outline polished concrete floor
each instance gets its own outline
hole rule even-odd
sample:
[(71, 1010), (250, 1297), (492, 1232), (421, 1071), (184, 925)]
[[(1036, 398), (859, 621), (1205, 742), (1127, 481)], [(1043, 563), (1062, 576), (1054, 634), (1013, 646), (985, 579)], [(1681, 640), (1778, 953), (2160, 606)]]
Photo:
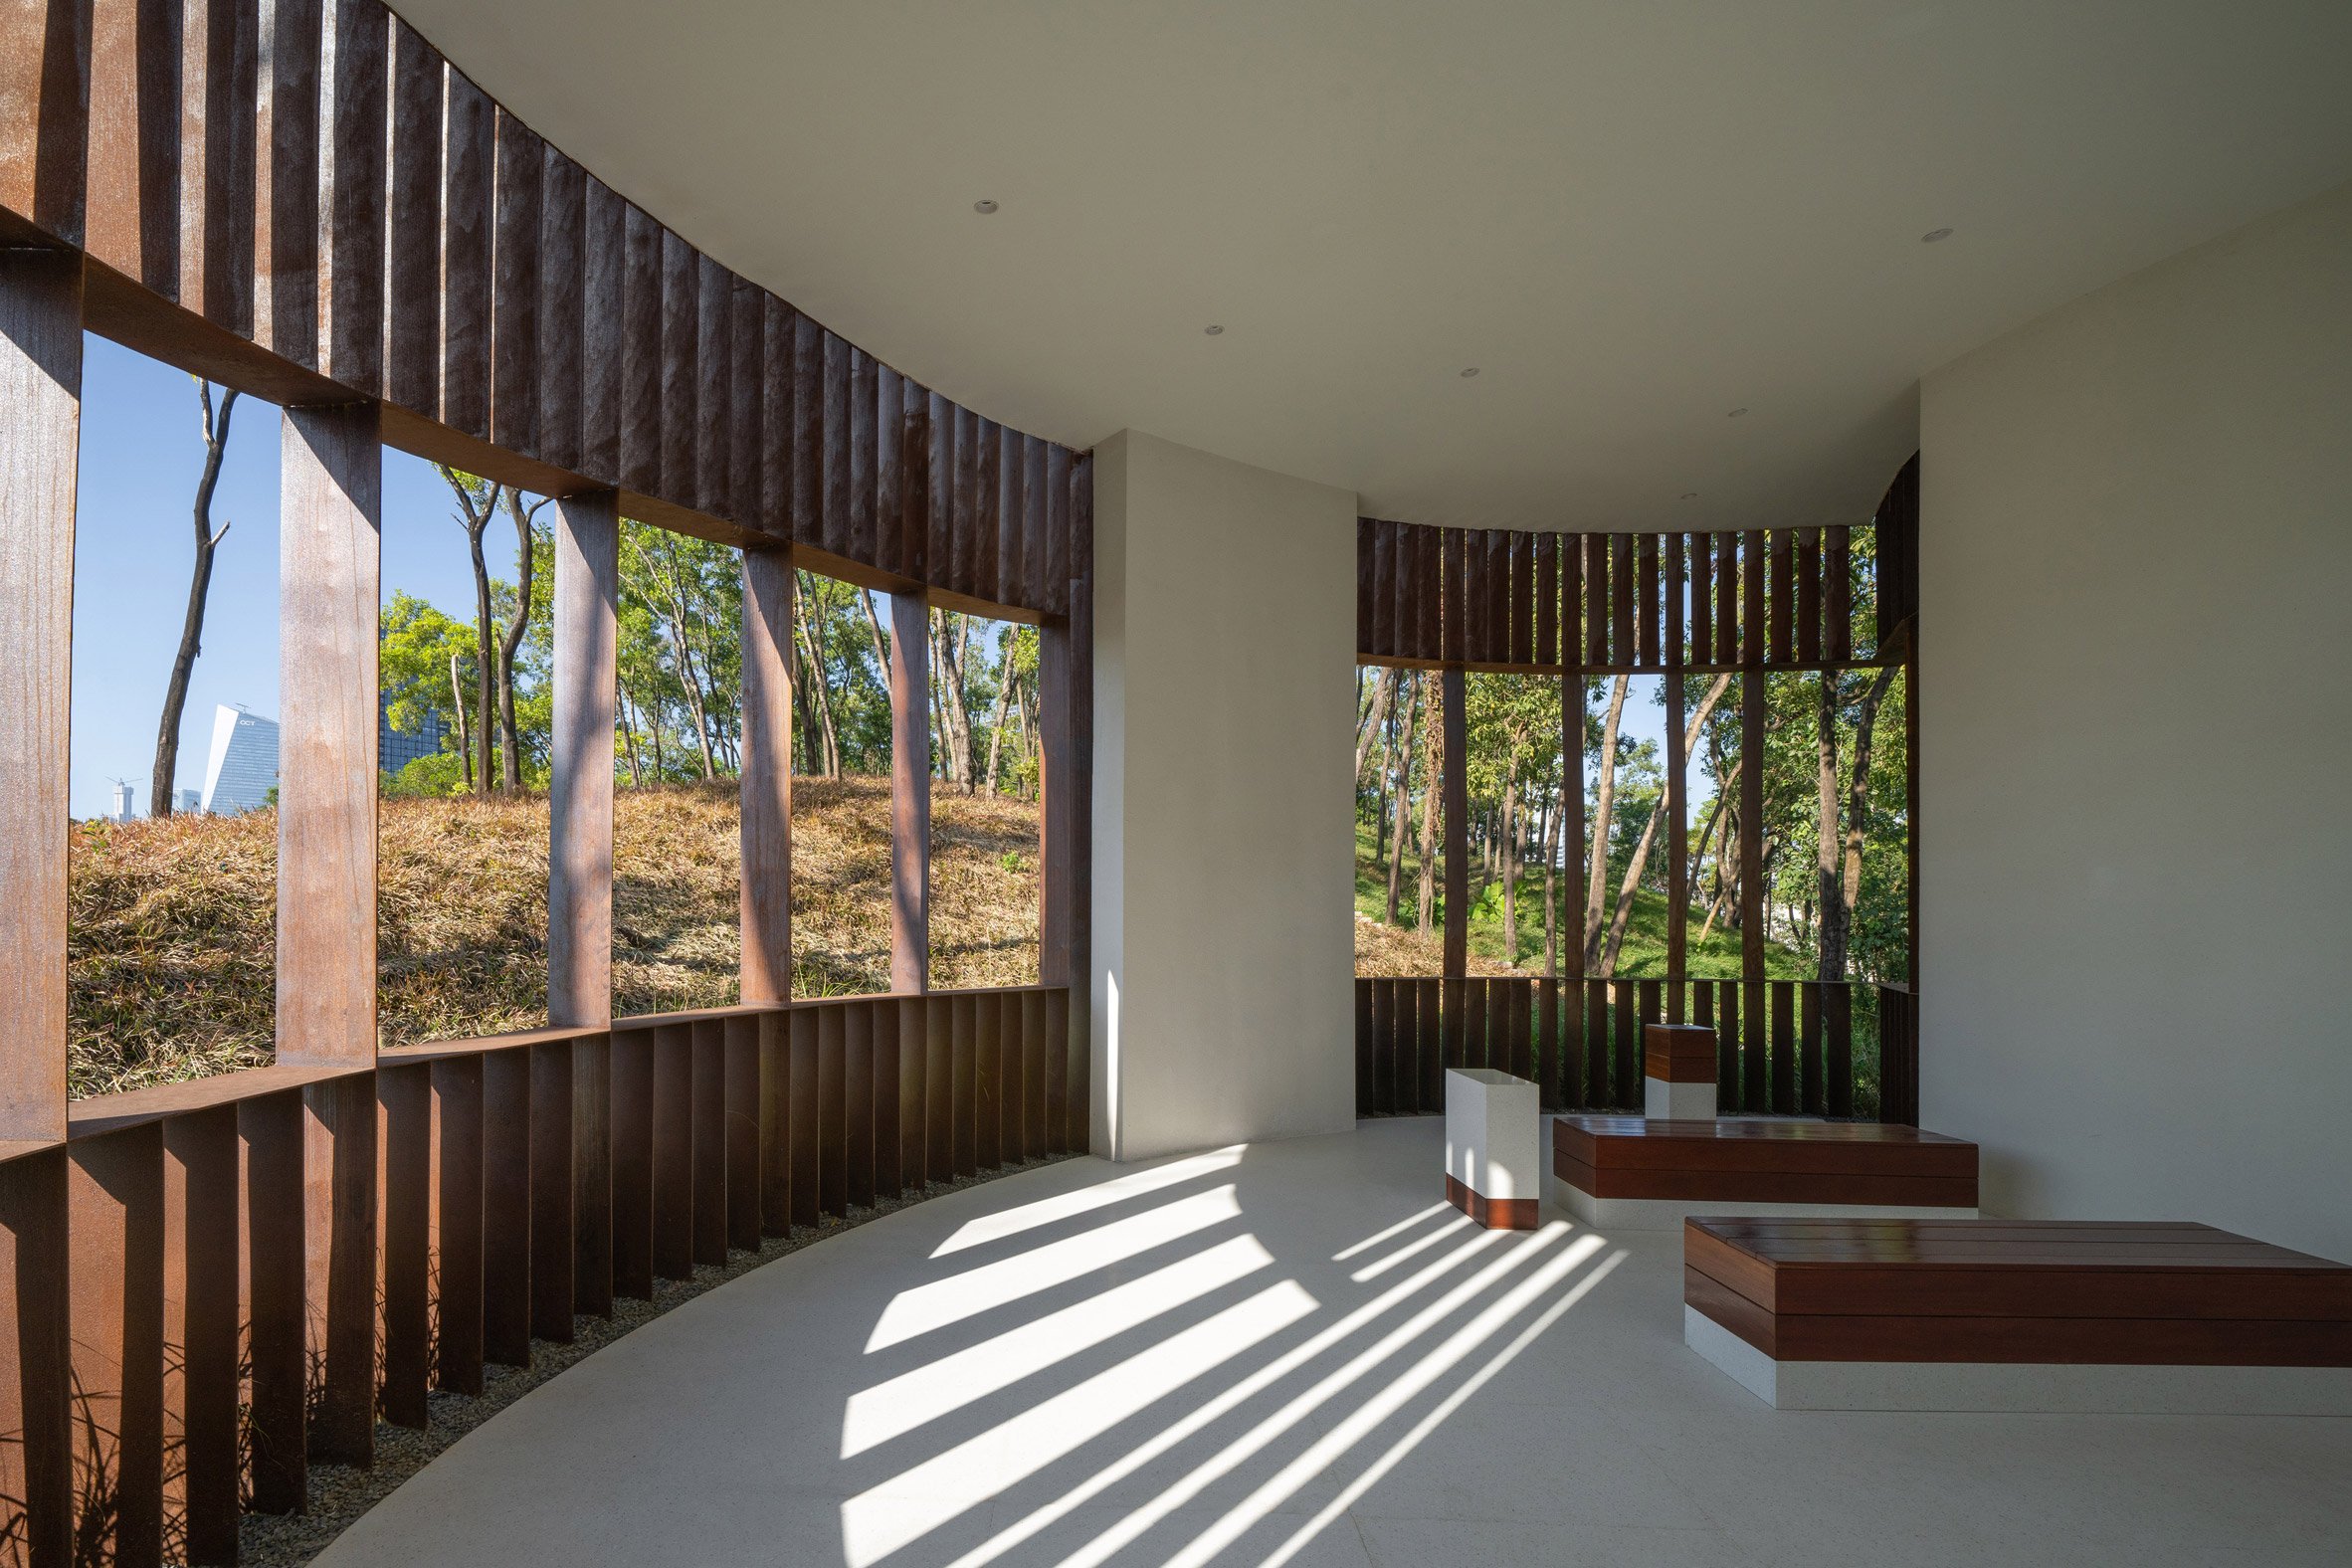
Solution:
[(1134, 1167), (1072, 1161), (923, 1203), (786, 1258), (683, 1306), (557, 1378), (469, 1436), (354, 1526), (319, 1560), (323, 1565), (750, 1564), (2352, 1564), (2352, 1420), (1774, 1413), (1682, 1346), (1678, 1235), (1599, 1235), (1554, 1217), (1536, 1234), (1477, 1233), (1442, 1203), (1442, 1123), (1427, 1118), (1366, 1123), (1355, 1134), (1259, 1145)]

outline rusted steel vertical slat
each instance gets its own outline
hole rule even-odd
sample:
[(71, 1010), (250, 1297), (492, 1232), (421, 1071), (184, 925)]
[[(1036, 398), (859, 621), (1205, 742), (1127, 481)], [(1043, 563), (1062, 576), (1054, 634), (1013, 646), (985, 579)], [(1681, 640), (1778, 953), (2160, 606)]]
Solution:
[(1421, 618), (1421, 601), (1428, 589), (1422, 574), (1423, 560), (1420, 536), (1424, 530), (1413, 525), (1397, 524), (1394, 545), (1395, 556), (1394, 587), (1390, 615), (1392, 654), (1407, 658), (1417, 657), (1416, 640)]
[(874, 1206), (874, 1039), (873, 1016), (876, 1002), (860, 998), (836, 1009), (843, 1015), (844, 1210)]
[(429, 1286), (432, 1174), (430, 1066), (424, 1064), (386, 1065), (377, 1070), (376, 1086), (382, 1130), (379, 1182), (381, 1211), (382, 1373), (379, 1413), (389, 1424), (420, 1430), (426, 1426), (427, 1398), (431, 1375)]
[(949, 1019), (951, 1032), (950, 1104), (954, 1174), (968, 1178), (979, 1170), (979, 1097), (980, 1093), (978, 1017), (971, 993), (957, 993), (950, 998)]
[(0, 49), (0, 99), (12, 107), (0, 126), (0, 207), (30, 220), (36, 228), (73, 246), (83, 244), (89, 150), (93, 21), (90, 0), (49, 0), (46, 4), (14, 6), (6, 23), (6, 49)]
[(1546, 531), (1535, 535), (1533, 542), (1535, 626), (1533, 652), (1534, 663), (1549, 668), (1560, 662), (1559, 535)]
[[(1687, 746), (1684, 672), (1678, 664), (1669, 667), (1664, 678), (1666, 704), (1666, 783), (1667, 906), (1667, 1021), (1681, 1023), (1687, 948), (1688, 887), (1687, 799)], [(1671, 563), (1673, 575), (1678, 575), (1679, 559)]]
[(1460, 662), (1467, 658), (1469, 645), (1466, 621), (1469, 599), (1466, 580), (1468, 565), (1467, 530), (1449, 528), (1440, 531), (1442, 558), (1441, 587), (1442, 612), (1441, 623), (1442, 658), (1449, 662)]
[(541, 183), (545, 157), (544, 141), (501, 107), (496, 113), (492, 264), (490, 437), (492, 444), (533, 457), (537, 455), (539, 270), (538, 265)]
[(695, 378), (694, 477), (692, 487), (681, 490), (707, 514), (750, 525), (756, 518), (757, 506), (741, 504), (733, 490), (735, 476), (731, 445), (735, 419), (733, 308), (736, 280), (728, 270), (706, 255), (697, 258)]
[(791, 535), (795, 542), (824, 548), (824, 366), (826, 333), (813, 319), (795, 312), (792, 316), (789, 413), (789, 510)]
[[(181, 181), (180, 78), (183, 58), (177, 33), (181, 8), (136, 4), (129, 0), (98, 0), (88, 19), (91, 76), (88, 85), (87, 217), (83, 245), (93, 258), (169, 299), (178, 285), (178, 205)], [(13, 49), (28, 43), (30, 15), (12, 27), (2, 43)], [(55, 6), (24, 6), (22, 11), (37, 12)]]
[[(1049, 1078), (1048, 1123), (1049, 1153), (1081, 1151), (1087, 1146), (1089, 1109), (1080, 1094), (1073, 1093), (1073, 1086), (1082, 1081), (1070, 1072), (1068, 1060), (1076, 1048), (1072, 1014), (1078, 1009), (1069, 986), (1051, 988), (1046, 993), (1045, 1034)], [(1059, 1105), (1053, 1100), (1058, 1063), (1064, 1098)]]
[(1769, 565), (1768, 662), (1782, 666), (1792, 661), (1795, 647), (1794, 626), (1797, 604), (1794, 579), (1794, 552), (1792, 529), (1775, 529), (1766, 534)]
[(1020, 602), (1020, 536), (1027, 509), (1026, 490), (1027, 460), (1025, 440), (1019, 432), (1007, 426), (1000, 433), (999, 502), (993, 555), (988, 574), (991, 601), (1009, 606)]
[(723, 1096), (726, 1185), (726, 1247), (740, 1251), (757, 1251), (762, 1237), (761, 1059), (762, 1014), (737, 1014), (724, 1020), (722, 1042), (724, 1077)]
[(378, 0), (325, 0), (322, 24), (328, 36), (328, 56), (320, 75), (321, 120), (325, 154), (320, 163), (320, 300), (319, 369), (342, 386), (371, 398), (382, 392), (389, 22)]
[(1547, 1113), (1560, 1109), (1561, 1063), (1560, 1038), (1560, 986), (1556, 979), (1545, 977), (1537, 982), (1535, 1035), (1533, 1049), (1536, 1081), (1539, 1087), (1539, 1107)]
[(1714, 662), (1720, 665), (1737, 665), (1743, 662), (1743, 641), (1740, 635), (1741, 582), (1740, 577), (1741, 533), (1722, 532), (1714, 535), (1716, 566), (1715, 572), (1716, 606), (1714, 619), (1715, 641)]
[(441, 185), (439, 382), (440, 419), (455, 430), (486, 441), (490, 435), (495, 110), (489, 97), (454, 68), (444, 67)]
[(1374, 1091), (1375, 1077), (1374, 1056), (1374, 979), (1358, 975), (1354, 982), (1355, 1104), (1358, 1117), (1373, 1115), (1376, 1110)]
[(1797, 531), (1796, 558), (1796, 658), (1803, 663), (1816, 663), (1822, 659), (1823, 567), (1822, 528), (1809, 527)]
[(1711, 534), (1688, 534), (1689, 592), (1689, 663), (1703, 665), (1714, 663), (1713, 602), (1713, 540)]
[(377, 1231), (375, 1181), (378, 1136), (375, 1093), (370, 1075), (357, 1073), (308, 1086), (305, 1092), (304, 1161), (310, 1349), (313, 1365), (323, 1369), (323, 1387), (313, 1400), (308, 1436), (312, 1459), (355, 1465), (372, 1463), (377, 1380), (376, 1289)]
[(969, 1002), (973, 1014), (974, 1161), (980, 1169), (992, 1169), (1002, 1164), (1002, 1093), (1003, 1089), (1001, 1016), (993, 994), (983, 993), (959, 1000)]
[(824, 331), (821, 342), (821, 385), (818, 415), (819, 434), (821, 548), (845, 558), (853, 553), (851, 518), (853, 473), (852, 418), (852, 347), (832, 331)]
[(1824, 986), (1822, 1008), (1825, 1040), (1826, 1113), (1834, 1118), (1854, 1115), (1852, 988), (1847, 984), (1832, 983)]
[(655, 1031), (639, 1027), (616, 1030), (610, 1038), (612, 1274), (615, 1297), (651, 1299), (654, 1287), (654, 1105), (656, 1081)]
[(163, 1161), (160, 1125), (152, 1123), (76, 1141), (69, 1146), (71, 1364), (75, 1394), (77, 1498), (84, 1537), (106, 1563), (160, 1564), (162, 1557), (163, 1458)]
[(1741, 1017), (1744, 982), (1725, 980), (1715, 986), (1717, 1009), (1718, 1099), (1720, 1111), (1757, 1109), (1758, 1102), (1750, 1097), (1745, 1067), (1746, 1053)]
[(870, 532), (874, 567), (892, 574), (905, 573), (903, 511), (904, 507), (905, 444), (903, 429), (904, 379), (886, 364), (876, 364), (870, 397), (865, 400), (870, 410), (871, 434), (867, 443), (872, 471), (873, 505)]
[(931, 1182), (947, 1182), (957, 1174), (954, 1079), (956, 1051), (953, 1012), (948, 996), (940, 995), (924, 999), (926, 1177)]
[(580, 166), (551, 146), (543, 151), (537, 243), (536, 456), (557, 467), (573, 471), (581, 466), (584, 425), (583, 392), (584, 299), (586, 280), (586, 178)]
[[(254, 265), (259, 29), (258, 8), (251, 0), (207, 0), (185, 7), (181, 120), (180, 217), (178, 302), (218, 326), (245, 338), (253, 333)], [(437, 156), (440, 63), (437, 54), (426, 65), (433, 84), (433, 128)], [(420, 324), (420, 351), (428, 356), (439, 349), (431, 313)], [(437, 249), (440, 226), (437, 214), (421, 231), (427, 253)], [(430, 384), (419, 411), (430, 413), (436, 404)], [(74, 8), (54, 3), (48, 8), (53, 18)], [(0, 92), (13, 102), (30, 98)]]
[(876, 460), (877, 364), (871, 357), (853, 344), (848, 348), (845, 529), (841, 554), (871, 566), (876, 560)]
[(1513, 530), (1509, 533), (1512, 583), (1511, 614), (1511, 662), (1520, 666), (1535, 662), (1539, 587), (1533, 539), (1526, 531)]
[(945, 582), (952, 571), (953, 497), (957, 454), (955, 405), (934, 391), (926, 394), (925, 445), (923, 456), (925, 509), (922, 581), (936, 585)]
[(1387, 654), (1393, 613), (1394, 529), (1382, 519), (1358, 519), (1358, 589), (1357, 650), (1362, 658), (1377, 659)]
[(787, 1235), (792, 1222), (790, 1084), (790, 1012), (780, 1010), (760, 1015), (757, 1041), (759, 1083), (758, 1128), (760, 1204), (759, 1223), (762, 1237)]
[(931, 398), (927, 390), (908, 378), (901, 385), (901, 405), (898, 423), (900, 485), (899, 541), (899, 571), (916, 581), (927, 581), (929, 537), (933, 507)]
[(1783, 979), (1768, 981), (1771, 1012), (1770, 1055), (1773, 1110), (1780, 1114), (1796, 1114), (1800, 1108), (1799, 1048), (1795, 1019), (1795, 982)]
[(1026, 1161), (1044, 1157), (1048, 1151), (1047, 1066), (1050, 1058), (1046, 1048), (1046, 998), (1042, 989), (1026, 988), (1014, 998), (1020, 1010), (1021, 1026), (1019, 1035), (1022, 1057), (1022, 1129), (1021, 1158)]
[(768, 460), (764, 449), (768, 371), (767, 295), (748, 280), (728, 274), (726, 286), (730, 294), (726, 351), (729, 363), (728, 490), (736, 522), (774, 538), (778, 535), (778, 507), (767, 488)]
[(434, 1267), (436, 1286), (435, 1387), (460, 1394), (479, 1395), (483, 1386), (484, 1342), (484, 1060), (477, 1056), (440, 1059), (431, 1068), (433, 1160), (435, 1176)]
[(979, 565), (984, 524), (994, 499), (994, 468), (998, 453), (995, 427), (966, 408), (957, 407), (951, 554), (948, 579), (955, 592), (981, 597)]
[(872, 1201), (897, 1197), (903, 1188), (903, 1162), (900, 1119), (898, 1027), (902, 1004), (895, 998), (881, 998), (871, 1007), (871, 1092), (867, 1121), (872, 1141)]
[(694, 492), (697, 474), (697, 437), (705, 416), (699, 405), (700, 257), (681, 236), (666, 227), (661, 234), (661, 304), (659, 417), (660, 481), (664, 494), (690, 497)]
[(568, 1344), (573, 1338), (575, 1218), (573, 1209), (575, 1124), (573, 1045), (566, 1039), (529, 1046), (531, 1089), (530, 1162), (531, 1332), (535, 1338)]
[(993, 603), (999, 598), (998, 577), (999, 552), (998, 543), (1005, 520), (1007, 443), (1010, 433), (993, 421), (980, 422), (979, 470), (977, 479), (975, 526), (969, 538), (972, 594)]
[[(384, 389), (388, 400), (430, 419), (439, 412), (442, 208), (441, 179), (444, 64), (440, 56), (405, 20), (392, 19), (391, 57)], [(214, 16), (233, 15), (239, 7), (209, 0), (205, 9)], [(215, 132), (209, 117), (228, 106), (207, 102), (204, 141)], [(212, 315), (205, 304), (190, 297), (191, 306)]]
[(896, 1110), (901, 1190), (919, 1192), (928, 1181), (927, 1084), (926, 1003), (920, 998), (896, 998), (892, 1003), (897, 1015), (896, 1035), (898, 1059)]
[(1851, 527), (1833, 526), (1822, 530), (1825, 545), (1824, 578), (1824, 620), (1823, 657), (1830, 662), (1841, 662), (1851, 659), (1853, 654), (1853, 620)]
[(1585, 660), (1588, 667), (1606, 667), (1612, 663), (1611, 642), (1610, 540), (1608, 534), (1584, 534), (1585, 558), (1583, 575), (1585, 634)]
[(1643, 1102), (1642, 1065), (1640, 1057), (1641, 983), (1630, 979), (1612, 980), (1612, 1015), (1614, 1048), (1613, 1078), (1616, 1104), (1621, 1108), (1639, 1108)]
[(1799, 1060), (1800, 1103), (1804, 1114), (1820, 1116), (1828, 1113), (1828, 1083), (1823, 1049), (1823, 986), (1818, 981), (1797, 982), (1799, 1015), (1797, 1042)]
[[(580, 471), (601, 484), (614, 485), (621, 479), (622, 406), (627, 308), (627, 206), (605, 183), (589, 176), (583, 178), (580, 327)], [(756, 331), (748, 337), (756, 345)]]
[[(67, 1155), (60, 1144), (0, 1160), (0, 1428), (11, 1440), (0, 1444), (0, 1486), (11, 1503), (8, 1524), (18, 1564), (71, 1562), (74, 1536), (72, 1396), (68, 1363), (70, 1319)], [(232, 1234), (228, 1259), (234, 1272), (236, 1207), (232, 1196), (228, 1211)], [(235, 1288), (232, 1279), (230, 1307), (234, 1334)]]
[(848, 1115), (846, 1060), (847, 1003), (829, 1002), (817, 1005), (817, 1047), (816, 1078), (819, 1207), (826, 1216), (847, 1215)]
[(1769, 556), (1772, 535), (1763, 531), (1750, 531), (1742, 535), (1741, 615), (1742, 627), (1742, 662), (1750, 666), (1760, 666), (1770, 661), (1770, 618), (1768, 610)]
[(663, 229), (645, 211), (632, 204), (625, 206), (622, 221), (621, 289), (622, 314), (619, 333), (618, 468), (620, 488), (652, 493), (662, 489), (664, 376), (663, 336), (664, 318)]
[(484, 1273), (483, 1355), (490, 1363), (512, 1366), (528, 1365), (530, 1330), (530, 1061), (527, 1047), (487, 1052), (483, 1059), (483, 1242)]
[(259, 61), (257, 155), (255, 342), (304, 369), (317, 369), (320, 211), (320, 68), (322, 52), (322, 0), (275, 0)]
[(239, 1405), (240, 1355), (237, 1109), (225, 1103), (163, 1121), (164, 1298), (163, 1304), (165, 1538), (190, 1563), (227, 1563), (235, 1560), (239, 1517)]
[(1362, 997), (1360, 1022), (1362, 1031), (1359, 1047), (1359, 1098), (1363, 1103), (1363, 1113), (1384, 1114), (1394, 1111), (1393, 1069), (1393, 989), (1385, 979), (1376, 977), (1360, 983)]
[(691, 1133), (690, 1150), (690, 1259), (695, 1266), (716, 1266), (725, 1264), (729, 1237), (728, 1200), (726, 1077), (726, 1020), (712, 1018), (695, 1020), (687, 1029)]
[(1610, 561), (1610, 636), (1611, 662), (1618, 667), (1629, 667), (1642, 662), (1636, 641), (1636, 603), (1638, 577), (1634, 536), (1626, 534), (1609, 535)]
[(1666, 663), (1662, 643), (1660, 535), (1645, 532), (1637, 537), (1638, 561), (1638, 663), (1648, 667), (1657, 667)]
[[(297, 1512), (306, 1505), (306, 1452), (307, 1358), (304, 1289), (303, 1109), (298, 1089), (242, 1100), (238, 1108), (242, 1171), (245, 1276), (242, 1306), (246, 1321), (247, 1439), (250, 1447), (249, 1505), (259, 1513)], [(57, 1241), (62, 1262), (63, 1227)]]
[(652, 1107), (652, 1228), (653, 1272), (658, 1279), (690, 1278), (692, 1268), (692, 1044), (690, 1024), (671, 1024), (640, 1032), (650, 1040), (653, 1056)]

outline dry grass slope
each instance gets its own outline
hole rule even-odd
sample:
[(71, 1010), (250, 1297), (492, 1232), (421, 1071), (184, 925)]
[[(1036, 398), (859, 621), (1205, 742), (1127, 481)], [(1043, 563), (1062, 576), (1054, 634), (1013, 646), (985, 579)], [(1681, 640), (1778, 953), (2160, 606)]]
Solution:
[[(214, 1074), (272, 1060), (277, 814), (266, 810), (243, 817), (82, 824), (73, 829), (69, 958), (70, 1082), (77, 1097)], [(543, 798), (385, 801), (378, 824), (379, 1036), (386, 1045), (495, 1033), (545, 1023), (547, 803)], [(736, 787), (731, 782), (619, 792), (615, 836), (615, 1012), (621, 1016), (728, 1004), (737, 999), (739, 815)], [(851, 994), (888, 989), (888, 785), (886, 779), (795, 780), (794, 825), (795, 995)], [(941, 988), (1035, 983), (1037, 971), (1037, 819), (1034, 805), (937, 791), (933, 802), (932, 983)]]

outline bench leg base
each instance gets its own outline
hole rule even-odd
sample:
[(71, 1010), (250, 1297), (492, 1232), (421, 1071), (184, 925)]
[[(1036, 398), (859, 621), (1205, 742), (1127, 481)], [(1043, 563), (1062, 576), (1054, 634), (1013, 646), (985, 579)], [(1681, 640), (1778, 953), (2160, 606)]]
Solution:
[(2352, 1416), (2352, 1368), (1889, 1362), (1777, 1361), (1694, 1307), (1684, 1305), (1684, 1343), (1759, 1399), (1779, 1410), (2226, 1415)]

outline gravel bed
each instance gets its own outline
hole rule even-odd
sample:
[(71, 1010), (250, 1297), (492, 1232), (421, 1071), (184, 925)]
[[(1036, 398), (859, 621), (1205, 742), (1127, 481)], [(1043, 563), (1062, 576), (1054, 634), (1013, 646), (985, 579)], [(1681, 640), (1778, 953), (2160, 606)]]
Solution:
[(757, 1252), (733, 1254), (726, 1265), (697, 1268), (690, 1279), (657, 1281), (653, 1300), (616, 1300), (611, 1318), (575, 1317), (575, 1340), (567, 1345), (533, 1339), (529, 1368), (486, 1367), (484, 1392), (479, 1398), (435, 1390), (428, 1398), (428, 1426), (421, 1431), (378, 1423), (375, 1432), (375, 1462), (369, 1469), (314, 1463), (308, 1470), (309, 1509), (296, 1515), (245, 1514), (241, 1526), (241, 1563), (262, 1568), (294, 1568), (307, 1564), (353, 1521), (465, 1435), (531, 1390), (644, 1323), (724, 1282), (828, 1237), (937, 1195), (1072, 1158), (1062, 1154), (928, 1187), (914, 1196), (891, 1199), (766, 1241)]

